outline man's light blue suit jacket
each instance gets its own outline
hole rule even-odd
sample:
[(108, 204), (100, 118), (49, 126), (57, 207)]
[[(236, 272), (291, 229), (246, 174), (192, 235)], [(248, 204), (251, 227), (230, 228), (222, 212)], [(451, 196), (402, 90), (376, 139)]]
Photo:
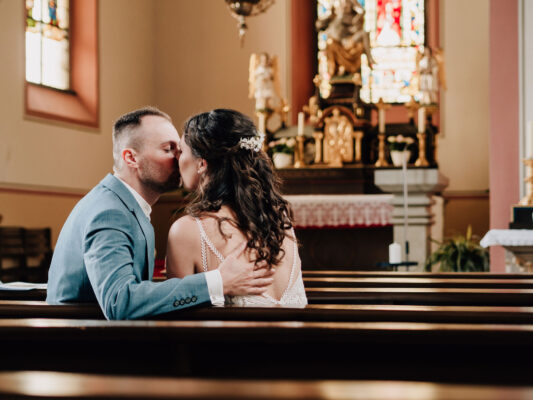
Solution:
[(206, 280), (203, 274), (195, 274), (182, 279), (170, 279), (164, 282), (151, 282), (154, 268), (154, 234), (152, 225), (131, 193), (122, 182), (112, 175), (108, 175), (77, 204), (69, 216), (62, 229), (55, 248), (49, 273), (47, 302), (51, 304), (59, 304), (71, 302), (98, 302), (107, 319), (132, 319), (196, 305), (210, 301)]

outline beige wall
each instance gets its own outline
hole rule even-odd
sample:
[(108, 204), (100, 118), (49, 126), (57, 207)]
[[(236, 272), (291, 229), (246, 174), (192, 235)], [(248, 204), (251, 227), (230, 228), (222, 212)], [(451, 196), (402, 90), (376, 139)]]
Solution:
[(285, 0), (278, 1), (264, 14), (246, 19), (249, 30), (246, 34), (244, 47), (240, 48), (238, 36), (237, 21), (230, 15), (224, 1), (202, 0), (187, 1), (159, 0), (155, 9), (156, 13), (154, 39), (158, 44), (155, 54), (156, 71), (155, 75), (156, 103), (173, 117), (176, 125), (180, 128), (189, 115), (219, 107), (233, 108), (249, 115), (253, 114), (254, 102), (248, 98), (248, 67), (250, 55), (255, 52), (265, 52), (278, 55), (280, 62), (280, 76), (283, 94), (288, 96), (287, 81), (289, 64), (288, 55), (290, 43), (290, 31), (289, 18), (290, 2)]
[[(2, 225), (17, 225), (29, 227), (51, 226), (54, 244), (63, 223), (79, 197), (97, 183), (112, 168), (111, 145), (111, 129), (113, 120), (122, 113), (154, 101), (154, 88), (153, 84), (154, 64), (153, 30), (154, 16), (153, 3), (149, 0), (116, 0), (99, 2), (100, 123), (100, 129), (87, 129), (68, 124), (28, 118), (24, 117), (24, 34), (22, 29), (22, 17), (24, 10), (23, 1), (0, 1), (0, 14), (13, 16), (5, 20), (0, 37), (0, 52), (3, 56), (0, 65), (0, 213), (3, 217)], [(21, 189), (37, 190), (33, 195)]]
[(67, 189), (88, 189), (100, 180), (111, 168), (111, 139), (110, 135), (112, 122), (118, 115), (133, 108), (153, 101), (153, 47), (150, 33), (153, 29), (153, 11), (152, 2), (147, 0), (115, 0), (99, 2), (100, 104), (100, 130), (81, 128), (67, 124), (24, 118), (24, 36), (21, 18), (25, 9), (23, 1), (0, 1), (0, 14), (13, 16), (5, 20), (0, 37), (0, 51), (3, 56), (0, 65), (0, 185), (13, 183), (33, 186), (56, 187)]
[(446, 65), (446, 78), (449, 90), (443, 92), (441, 99), (441, 126), (442, 136), (439, 142), (439, 154), (441, 171), (450, 179), (450, 185), (446, 190), (455, 191), (483, 191), (489, 188), (489, 154), (488, 150), (489, 134), (489, 0), (440, 0), (440, 42), (445, 51)]

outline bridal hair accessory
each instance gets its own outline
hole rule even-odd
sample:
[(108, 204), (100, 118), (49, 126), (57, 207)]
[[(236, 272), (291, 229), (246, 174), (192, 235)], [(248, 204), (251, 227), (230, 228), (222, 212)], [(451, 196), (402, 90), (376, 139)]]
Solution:
[(265, 137), (264, 133), (260, 133), (256, 136), (255, 136), (247, 138), (240, 138), (239, 143), (239, 147), (244, 149), (253, 150), (254, 152), (258, 152), (261, 150)]

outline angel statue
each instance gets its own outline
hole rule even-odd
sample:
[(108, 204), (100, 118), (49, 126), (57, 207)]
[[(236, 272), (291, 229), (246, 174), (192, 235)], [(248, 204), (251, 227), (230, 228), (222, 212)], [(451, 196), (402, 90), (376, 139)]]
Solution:
[(266, 53), (256, 54), (251, 54), (249, 69), (249, 98), (255, 98), (256, 103), (255, 110), (274, 110), (281, 97), (280, 90), (278, 63), (277, 56), (270, 56)]
[(330, 15), (316, 21), (316, 26), (317, 30), (325, 32), (327, 36), (326, 47), (326, 54), (328, 69), (328, 74), (332, 76), (336, 75), (353, 74), (359, 71), (361, 64), (361, 55), (366, 54), (370, 68), (375, 63), (370, 50), (369, 34), (364, 29), (364, 20), (365, 12), (363, 7), (359, 4), (357, 0), (340, 0), (332, 7)]
[(420, 96), (419, 103), (423, 105), (437, 104), (439, 99), (438, 97), (439, 85), (446, 90), (444, 55), (442, 50), (438, 49), (433, 51), (428, 47), (423, 47), (417, 55), (417, 69), (419, 76), (419, 92)]

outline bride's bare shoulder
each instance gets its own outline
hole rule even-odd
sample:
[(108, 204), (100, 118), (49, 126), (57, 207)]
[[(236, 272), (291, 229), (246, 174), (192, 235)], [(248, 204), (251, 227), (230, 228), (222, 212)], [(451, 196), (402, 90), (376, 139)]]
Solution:
[(179, 218), (172, 224), (170, 228), (168, 237), (170, 241), (178, 240), (180, 243), (193, 241), (197, 237), (192, 233), (197, 230), (196, 226), (196, 222), (194, 218), (188, 215)]

